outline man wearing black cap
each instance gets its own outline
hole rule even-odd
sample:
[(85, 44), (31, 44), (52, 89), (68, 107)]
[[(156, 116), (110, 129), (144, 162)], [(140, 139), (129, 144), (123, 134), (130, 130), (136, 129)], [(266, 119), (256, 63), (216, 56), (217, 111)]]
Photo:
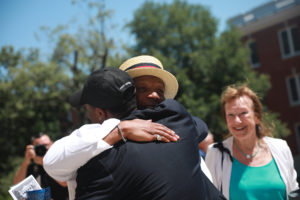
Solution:
[[(124, 139), (112, 148), (95, 157), (78, 170), (76, 194), (76, 199), (218, 199), (223, 197), (220, 194), (202, 172), (199, 167), (198, 144), (199, 136), (195, 130), (194, 122), (192, 118), (180, 104), (173, 100), (167, 100), (160, 104), (154, 109), (135, 110), (135, 92), (132, 80), (126, 73), (113, 68), (106, 68), (92, 74), (87, 81), (82, 91), (76, 94), (73, 102), (85, 105), (88, 111), (88, 115), (91, 120), (96, 120), (101, 122), (112, 117), (123, 118), (129, 115), (126, 119), (132, 119), (136, 118), (147, 119), (151, 119), (156, 122), (164, 124), (175, 131), (180, 137), (180, 141), (163, 144), (159, 142), (153, 143), (138, 143), (126, 140), (120, 129), (119, 133)], [(98, 98), (98, 102), (93, 100)]]

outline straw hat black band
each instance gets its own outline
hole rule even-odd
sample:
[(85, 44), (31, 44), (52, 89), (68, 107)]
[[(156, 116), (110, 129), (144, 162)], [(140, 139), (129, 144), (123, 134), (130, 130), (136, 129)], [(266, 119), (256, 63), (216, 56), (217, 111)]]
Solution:
[(132, 66), (131, 66), (124, 70), (126, 71), (137, 68), (150, 67), (158, 68), (161, 69), (161, 67), (155, 64), (151, 63), (140, 63), (136, 64)]

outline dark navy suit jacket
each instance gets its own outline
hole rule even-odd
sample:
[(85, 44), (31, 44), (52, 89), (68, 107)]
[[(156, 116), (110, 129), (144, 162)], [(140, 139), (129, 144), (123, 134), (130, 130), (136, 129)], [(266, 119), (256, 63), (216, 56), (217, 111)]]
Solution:
[(198, 143), (201, 138), (199, 131), (196, 131), (196, 127), (192, 118), (181, 104), (174, 100), (166, 100), (154, 109), (136, 110), (126, 119), (132, 119), (136, 118), (143, 119), (151, 119), (154, 121), (165, 125), (176, 132), (181, 137), (177, 142), (165, 143), (159, 142), (143, 143), (139, 143), (128, 141), (126, 143), (120, 142), (112, 148), (100, 154), (92, 159), (85, 165), (78, 170), (76, 194), (76, 199), (125, 199), (148, 200), (153, 200), (157, 199), (164, 200), (222, 199), (222, 195), (219, 192), (207, 178), (200, 169), (200, 163), (198, 149)]

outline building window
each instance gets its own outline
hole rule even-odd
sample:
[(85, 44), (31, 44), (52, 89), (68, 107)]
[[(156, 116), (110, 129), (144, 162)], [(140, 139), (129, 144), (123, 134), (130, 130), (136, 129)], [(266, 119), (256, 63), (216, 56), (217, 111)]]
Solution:
[(289, 98), (291, 106), (292, 105), (299, 105), (300, 103), (300, 75), (295, 75), (291, 77), (288, 77), (286, 81), (287, 81), (287, 85)]
[(296, 124), (296, 132), (300, 139), (300, 124)]
[(298, 27), (290, 27), (292, 28), (288, 28), (279, 32), (279, 36), (281, 47), (282, 57), (285, 58), (290, 57), (295, 55), (300, 54), (300, 42), (299, 31)]
[(300, 123), (297, 123), (295, 124), (296, 138), (298, 142), (298, 150), (300, 153)]
[(252, 67), (258, 67), (260, 63), (259, 62), (259, 58), (257, 50), (256, 42), (255, 41), (251, 41), (249, 44), (250, 54), (250, 60)]

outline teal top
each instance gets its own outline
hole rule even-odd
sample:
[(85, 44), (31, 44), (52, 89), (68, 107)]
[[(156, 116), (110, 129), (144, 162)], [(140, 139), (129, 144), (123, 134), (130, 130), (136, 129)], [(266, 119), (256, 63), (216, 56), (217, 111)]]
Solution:
[(281, 177), (278, 169), (274, 159), (271, 160), (271, 162), (263, 166), (257, 167), (248, 166), (241, 163), (233, 157), (232, 171), (231, 174), (229, 194), (230, 200), (259, 200), (257, 199), (266, 200), (286, 200), (286, 190), (285, 185)]

